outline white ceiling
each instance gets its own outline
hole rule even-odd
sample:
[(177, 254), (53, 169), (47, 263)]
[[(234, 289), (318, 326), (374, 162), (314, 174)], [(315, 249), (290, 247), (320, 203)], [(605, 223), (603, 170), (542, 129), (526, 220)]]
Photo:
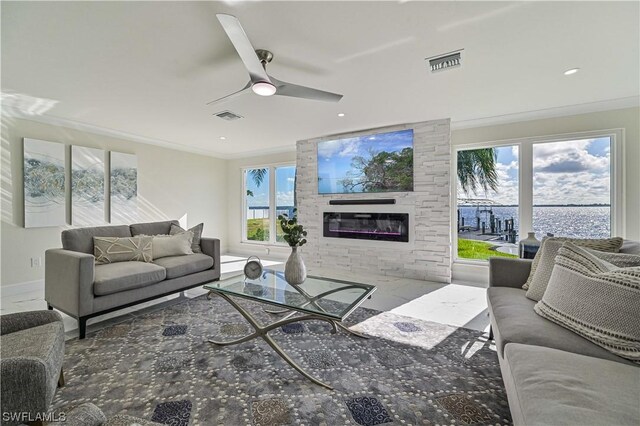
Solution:
[[(225, 156), (251, 155), (294, 146), (296, 140), (392, 124), (450, 117), (455, 122), (624, 98), (637, 102), (640, 91), (639, 2), (579, 2), (240, 2), (2, 2), (2, 91), (57, 101), (46, 115), (185, 146), (189, 149)], [(250, 93), (215, 107), (205, 106), (206, 102), (240, 89), (249, 77), (214, 14), (222, 12), (238, 16), (255, 48), (269, 48), (276, 57), (267, 70), (278, 79), (344, 94), (344, 98), (337, 104), (274, 96), (265, 99)], [(464, 48), (462, 68), (431, 75), (423, 58)], [(227, 108), (245, 118), (232, 123), (211, 115)], [(562, 71), (579, 66), (582, 71), (567, 78)]]

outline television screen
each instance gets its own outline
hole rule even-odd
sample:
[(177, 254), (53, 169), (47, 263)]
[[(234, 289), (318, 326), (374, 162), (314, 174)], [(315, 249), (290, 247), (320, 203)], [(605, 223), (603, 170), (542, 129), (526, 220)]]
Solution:
[(321, 142), (318, 143), (318, 190), (320, 194), (365, 193), (378, 192), (398, 192), (413, 191), (413, 129)]

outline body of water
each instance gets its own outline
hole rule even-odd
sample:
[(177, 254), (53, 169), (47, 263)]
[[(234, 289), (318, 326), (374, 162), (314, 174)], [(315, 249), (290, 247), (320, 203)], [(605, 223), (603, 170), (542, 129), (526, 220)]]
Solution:
[[(609, 206), (556, 206), (552, 207), (533, 207), (533, 225), (536, 235), (539, 239), (548, 233), (559, 236), (578, 238), (607, 238), (611, 236), (611, 214)], [(492, 207), (493, 212), (496, 218), (502, 220), (514, 218), (515, 230), (519, 229), (518, 207)], [(460, 216), (465, 218), (465, 225), (476, 227), (477, 207), (459, 207)], [(489, 228), (489, 213), (480, 212), (481, 221), (485, 221), (487, 228)]]

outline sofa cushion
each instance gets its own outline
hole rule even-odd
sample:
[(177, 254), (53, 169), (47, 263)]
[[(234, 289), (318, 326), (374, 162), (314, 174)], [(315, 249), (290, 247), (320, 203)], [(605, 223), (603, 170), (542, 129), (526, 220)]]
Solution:
[(505, 351), (506, 367), (504, 371), (505, 386), (516, 390), (509, 394), (509, 403), (515, 424), (540, 425), (637, 425), (640, 417), (640, 406), (638, 402), (638, 389), (640, 389), (640, 368), (619, 363), (542, 347), (517, 344), (507, 344)]
[(619, 268), (599, 258), (587, 250), (567, 242), (559, 250), (548, 286), (541, 301), (534, 308), (536, 313), (578, 334), (617, 355), (640, 363), (640, 256), (625, 254), (615, 256), (637, 258), (630, 262), (636, 266)]
[(158, 235), (169, 234), (170, 230), (172, 224), (179, 225), (179, 222), (175, 220), (166, 221), (143, 223), (139, 223), (130, 225), (130, 231), (132, 236), (142, 235), (146, 235), (151, 236)]
[(94, 248), (93, 237), (132, 237), (129, 226), (123, 225), (121, 226), (106, 226), (82, 228), (71, 229), (62, 231), (61, 236), (63, 249), (90, 254), (94, 255)]
[(94, 295), (101, 296), (142, 287), (163, 281), (166, 277), (166, 272), (164, 268), (153, 263), (135, 262), (120, 262), (95, 266), (94, 289)]
[(166, 275), (167, 279), (175, 278), (210, 269), (213, 265), (213, 258), (207, 255), (201, 254), (189, 254), (189, 255), (166, 257), (154, 260), (154, 263), (162, 267), (166, 270)]
[(497, 349), (500, 355), (504, 355), (504, 347), (510, 343), (520, 343), (548, 347), (629, 364), (633, 364), (632, 362), (617, 356), (569, 330), (554, 323), (536, 314), (534, 310), (535, 302), (525, 297), (525, 291), (521, 289), (502, 287), (490, 287), (487, 291), (487, 296)]

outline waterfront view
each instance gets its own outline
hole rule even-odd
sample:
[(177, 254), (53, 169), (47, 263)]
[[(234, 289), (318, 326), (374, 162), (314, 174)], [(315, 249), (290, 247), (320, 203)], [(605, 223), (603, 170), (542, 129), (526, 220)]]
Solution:
[[(533, 227), (538, 239), (550, 233), (555, 235), (576, 238), (607, 238), (611, 236), (610, 206), (547, 206), (541, 207), (533, 206)], [(491, 208), (496, 218), (509, 219), (513, 218), (515, 229), (519, 229), (518, 206), (495, 206)], [(467, 224), (475, 224), (477, 208), (473, 207), (459, 207), (460, 214)]]
[[(458, 240), (458, 257), (471, 259), (484, 260), (492, 256), (516, 257), (518, 253), (517, 242), (526, 236), (527, 232), (534, 231), (538, 240), (547, 235), (577, 238), (606, 238), (611, 236), (611, 167), (610, 156), (612, 140), (608, 136), (598, 138), (534, 143), (530, 146), (533, 155), (526, 164), (520, 161), (520, 144), (458, 151), (458, 205), (457, 218)], [(533, 223), (522, 230), (518, 210), (521, 187), (533, 189)], [(520, 176), (527, 176), (527, 181), (519, 182)]]

